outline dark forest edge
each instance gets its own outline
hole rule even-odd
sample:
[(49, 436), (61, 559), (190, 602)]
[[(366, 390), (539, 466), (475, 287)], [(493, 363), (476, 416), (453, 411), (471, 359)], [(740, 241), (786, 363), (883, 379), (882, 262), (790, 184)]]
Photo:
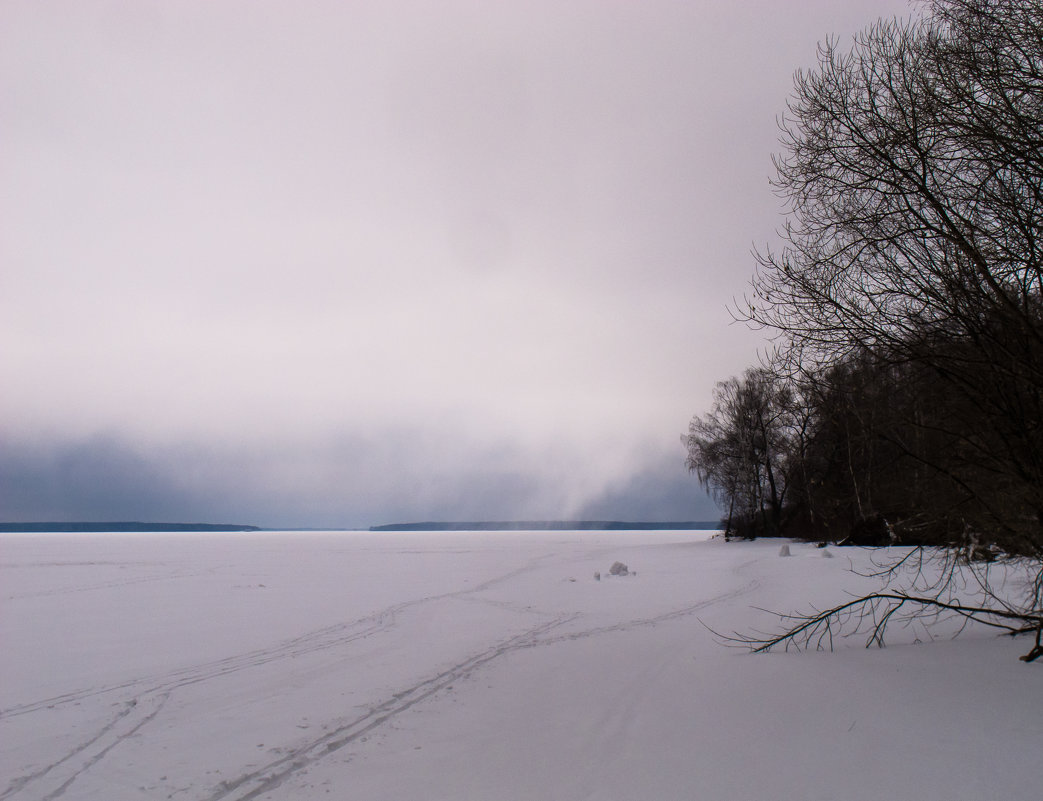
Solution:
[[(883, 20), (862, 32), (847, 51), (833, 39), (820, 46), (818, 67), (800, 71), (780, 126), (782, 153), (775, 160), (774, 189), (787, 208), (780, 246), (757, 253), (751, 294), (733, 312), (735, 317), (771, 334), (774, 348), (758, 366), (716, 385), (711, 411), (694, 419), (684, 440), (690, 468), (726, 512), (726, 537), (779, 536), (871, 546), (898, 544), (918, 547), (917, 569), (933, 554), (944, 581), (915, 593), (878, 593), (808, 617), (798, 616), (792, 630), (757, 647), (830, 642), (844, 620), (876, 620), (871, 641), (882, 645), (887, 622), (905, 615), (952, 613), (1015, 633), (1035, 633), (1032, 660), (1043, 654), (1043, 116), (1043, 4), (1037, 0), (922, 0), (920, 18)], [(968, 605), (951, 596), (964, 581), (980, 591), (981, 603)], [(1016, 566), (1030, 572), (1016, 591), (997, 577)], [(896, 582), (905, 571), (881, 573)]]

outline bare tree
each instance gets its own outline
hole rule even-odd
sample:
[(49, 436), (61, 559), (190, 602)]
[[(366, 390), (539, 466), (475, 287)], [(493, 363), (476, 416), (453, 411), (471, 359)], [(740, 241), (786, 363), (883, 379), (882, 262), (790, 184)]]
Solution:
[[(957, 398), (945, 431), (959, 459), (941, 466), (995, 513), (991, 524), (1027, 552), (1043, 553), (1043, 133), (1043, 4), (1020, 0), (935, 0), (922, 20), (881, 22), (861, 35), (848, 53), (831, 41), (821, 48), (819, 68), (796, 75), (794, 98), (783, 121), (783, 155), (777, 159), (776, 188), (789, 206), (783, 248), (760, 255), (754, 291), (742, 313), (748, 320), (779, 332), (791, 358), (816, 370), (868, 352), (881, 363), (918, 365)], [(1003, 504), (985, 502), (994, 492), (1003, 494)]]
[(882, 590), (847, 600), (832, 607), (801, 613), (778, 614), (785, 628), (776, 634), (718, 635), (725, 643), (741, 645), (759, 653), (775, 649), (833, 649), (836, 638), (865, 637), (865, 647), (883, 647), (889, 627), (914, 627), (930, 638), (930, 625), (946, 624), (955, 635), (973, 623), (1011, 635), (1034, 634), (1034, 643), (1020, 659), (1029, 663), (1043, 656), (1043, 575), (1029, 559), (975, 559), (973, 552), (921, 547), (913, 549), (883, 565), (872, 575), (886, 580)]
[(741, 536), (752, 537), (759, 533), (771, 536), (780, 533), (788, 483), (788, 461), (791, 455), (791, 394), (789, 386), (766, 368), (749, 368), (743, 376), (718, 383), (714, 391), (714, 405), (709, 415), (692, 419), (688, 435), (681, 438), (688, 451), (686, 466), (698, 475), (700, 481), (728, 511), (726, 522), (726, 536), (736, 532)]
[[(1043, 655), (1043, 128), (1043, 3), (1038, 0), (924, 0), (922, 18), (883, 22), (868, 28), (847, 51), (832, 40), (821, 47), (818, 68), (795, 75), (795, 92), (781, 124), (783, 154), (776, 159), (775, 189), (788, 205), (781, 247), (760, 253), (752, 290), (738, 316), (773, 332), (778, 349), (774, 363), (790, 365), (787, 380), (771, 372), (774, 387), (785, 387), (789, 414), (774, 419), (770, 463), (760, 451), (740, 380), (719, 384), (712, 414), (694, 420), (687, 439), (688, 465), (720, 499), (745, 511), (771, 509), (777, 531), (787, 518), (812, 532), (853, 530), (870, 521), (922, 545), (880, 571), (884, 589), (821, 611), (783, 617), (790, 624), (778, 635), (733, 638), (760, 651), (777, 646), (824, 647), (837, 635), (865, 632), (868, 644), (882, 644), (889, 625), (945, 615), (1036, 638), (1026, 662)], [(785, 491), (766, 505), (765, 465), (785, 477)], [(1018, 599), (994, 575), (1022, 575)]]

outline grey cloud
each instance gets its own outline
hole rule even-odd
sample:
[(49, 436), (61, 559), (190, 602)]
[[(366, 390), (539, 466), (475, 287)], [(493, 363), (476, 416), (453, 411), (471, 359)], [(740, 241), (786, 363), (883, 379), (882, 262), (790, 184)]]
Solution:
[(0, 506), (4, 520), (21, 522), (78, 520), (89, 521), (128, 520), (163, 521), (189, 519), (193, 514), (206, 512), (206, 506), (171, 480), (168, 465), (157, 465), (117, 440), (103, 436), (96, 436), (84, 441), (63, 443), (31, 444), (0, 440)]
[(24, 442), (12, 437), (0, 438), (0, 505), (5, 519), (24, 521), (57, 520), (248, 523), (265, 526), (352, 527), (423, 520), (473, 520), (602, 518), (639, 520), (712, 519), (717, 513), (675, 460), (671, 466), (663, 459), (633, 465), (638, 477), (603, 475), (596, 465), (570, 460), (570, 454), (533, 453), (506, 441), (492, 447), (481, 443), (455, 444), (414, 429), (334, 437), (324, 442), (277, 448), (245, 443), (238, 447), (136, 445), (112, 436), (95, 436), (85, 440)]
[[(255, 508), (274, 519), (373, 520), (379, 513), (568, 514), (583, 510), (609, 488), (683, 510), (681, 489), (667, 498), (642, 477), (676, 448), (677, 434), (708, 403), (713, 382), (743, 370), (763, 344), (761, 334), (730, 325), (726, 304), (744, 292), (751, 269), (750, 246), (772, 237), (780, 211), (766, 181), (792, 70), (813, 62), (815, 43), (827, 34), (852, 32), (882, 14), (906, 12), (905, 0), (770, 2), (533, 3), (285, 2), (225, 3), (77, 1), (0, 6), (0, 173), (0, 304), (0, 415), (5, 431), (65, 445), (24, 457), (17, 481), (30, 482), (51, 509), (200, 509), (236, 516)], [(83, 458), (112, 473), (97, 489), (66, 460), (72, 443), (92, 443)], [(380, 469), (356, 470), (350, 452)], [(208, 494), (195, 475), (228, 493)]]
[(585, 504), (578, 517), (593, 520), (656, 521), (714, 521), (720, 518), (721, 512), (716, 504), (698, 485), (695, 479), (680, 468), (681, 456), (676, 459), (649, 466), (635, 472), (618, 485), (611, 486), (600, 496)]

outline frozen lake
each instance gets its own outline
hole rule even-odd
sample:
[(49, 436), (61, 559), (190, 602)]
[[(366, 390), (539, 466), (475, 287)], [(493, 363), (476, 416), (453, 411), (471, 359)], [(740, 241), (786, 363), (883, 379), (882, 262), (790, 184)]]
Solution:
[[(809, 545), (791, 544), (794, 558), (779, 559), (779, 542), (724, 543), (705, 532), (449, 533), (52, 534), (0, 535), (0, 799), (365, 799), (880, 799), (1037, 799), (1043, 734), (1043, 665), (1018, 662), (1027, 645), (975, 630), (952, 642), (910, 631), (908, 644), (868, 652), (852, 641), (835, 653), (753, 655), (719, 645), (706, 626), (723, 632), (776, 626), (757, 606), (787, 611), (835, 602), (870, 585), (852, 572), (866, 552), (839, 548), (831, 560)], [(614, 561), (625, 562), (637, 575), (607, 576)]]

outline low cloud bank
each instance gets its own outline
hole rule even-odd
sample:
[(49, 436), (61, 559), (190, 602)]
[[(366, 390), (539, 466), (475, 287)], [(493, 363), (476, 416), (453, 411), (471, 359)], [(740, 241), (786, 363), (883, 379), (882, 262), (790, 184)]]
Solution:
[(331, 436), (321, 442), (148, 445), (109, 434), (76, 439), (27, 440), (0, 435), (0, 504), (6, 521), (73, 520), (96, 521), (127, 520), (178, 522), (245, 523), (269, 527), (357, 527), (418, 520), (614, 519), (655, 521), (715, 519), (719, 512), (682, 467), (680, 453), (634, 452), (600, 460), (581, 448), (560, 447), (535, 453), (513, 443), (460, 441), (449, 432), (440, 438), (414, 430)]

